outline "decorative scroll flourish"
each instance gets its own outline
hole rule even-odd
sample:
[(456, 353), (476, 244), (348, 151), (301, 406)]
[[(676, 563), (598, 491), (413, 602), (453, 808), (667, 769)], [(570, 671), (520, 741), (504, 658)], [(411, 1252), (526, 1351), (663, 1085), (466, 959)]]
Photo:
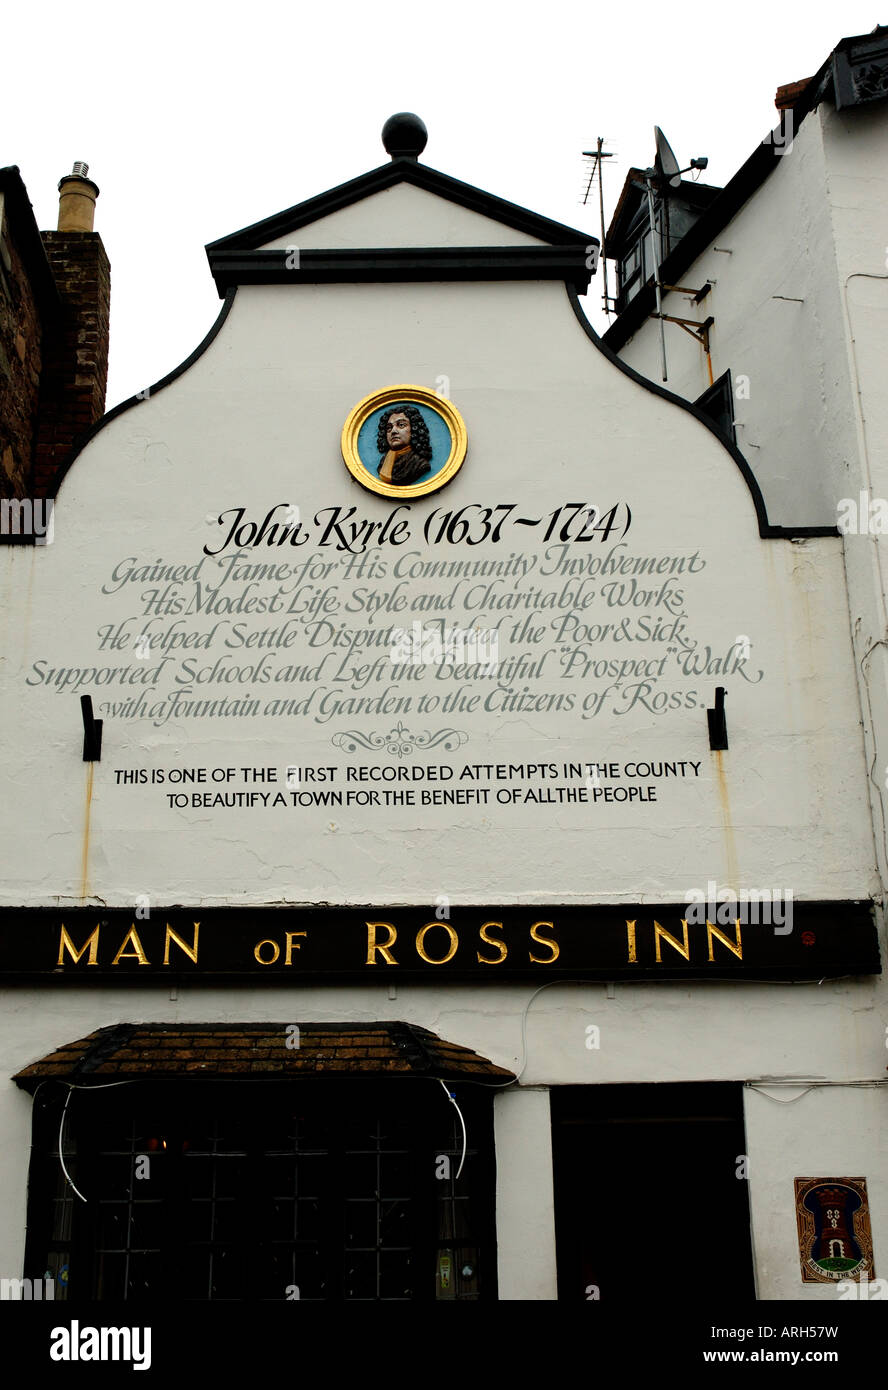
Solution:
[(465, 732), (450, 728), (441, 729), (433, 733), (428, 731), (412, 735), (399, 720), (398, 725), (386, 733), (376, 733), (366, 734), (355, 730), (339, 732), (333, 735), (331, 741), (333, 745), (350, 753), (362, 748), (385, 751), (400, 758), (412, 754), (416, 749), (423, 750), (440, 746), (448, 751), (452, 751), (468, 741), (468, 736)]
[(873, 100), (885, 96), (888, 92), (888, 67), (872, 63), (853, 70), (853, 81), (856, 92), (861, 101)]

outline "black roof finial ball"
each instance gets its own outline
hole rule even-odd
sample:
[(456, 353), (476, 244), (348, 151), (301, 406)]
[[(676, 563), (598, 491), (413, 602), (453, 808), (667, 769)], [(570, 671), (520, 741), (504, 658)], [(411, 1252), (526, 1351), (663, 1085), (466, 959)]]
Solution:
[(427, 145), (428, 133), (425, 124), (416, 114), (408, 112), (400, 112), (391, 116), (385, 123), (382, 130), (382, 143), (392, 159), (402, 157), (417, 159)]

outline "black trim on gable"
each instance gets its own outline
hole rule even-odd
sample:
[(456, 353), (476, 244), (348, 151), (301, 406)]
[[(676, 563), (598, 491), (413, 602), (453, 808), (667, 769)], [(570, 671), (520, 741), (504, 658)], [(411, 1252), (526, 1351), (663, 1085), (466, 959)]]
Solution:
[[(705, 391), (698, 396), (694, 402), (695, 406), (711, 417), (725, 436), (736, 444), (736, 439), (732, 374), (728, 369)], [(725, 421), (729, 427), (725, 429)]]
[(211, 269), (220, 297), (233, 286), (244, 284), (403, 283), (446, 281), (563, 280), (585, 294), (591, 277), (587, 244), (563, 246), (444, 247), (340, 249), (311, 249), (300, 252), (298, 267), (287, 268), (292, 255), (285, 250), (251, 250), (230, 249), (208, 252)]
[(570, 285), (566, 287), (571, 306), (580, 325), (595, 347), (626, 375), (649, 391), (679, 406), (703, 424), (727, 450), (740, 470), (752, 496), (761, 538), (790, 539), (841, 535), (837, 527), (821, 526), (804, 526), (786, 527), (771, 524), (768, 519), (766, 505), (757, 481), (748, 463), (733, 441), (722, 432), (710, 416), (688, 401), (645, 377), (619, 358), (607, 341), (598, 335), (582, 311), (576, 292)]
[(554, 221), (409, 158), (401, 157), (285, 210), (208, 244), (206, 250), (211, 262), (215, 253), (232, 250), (253, 250), (366, 198), (403, 182), (419, 187), (440, 197), (552, 245), (574, 244), (599, 245), (598, 238)]

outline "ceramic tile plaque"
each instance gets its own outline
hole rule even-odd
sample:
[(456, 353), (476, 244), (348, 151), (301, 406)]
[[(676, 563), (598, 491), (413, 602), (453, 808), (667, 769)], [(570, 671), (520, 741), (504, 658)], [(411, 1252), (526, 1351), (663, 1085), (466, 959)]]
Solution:
[(874, 1278), (872, 1238), (865, 1178), (794, 1178), (802, 1282), (825, 1283), (842, 1280), (860, 1281), (862, 1277)]

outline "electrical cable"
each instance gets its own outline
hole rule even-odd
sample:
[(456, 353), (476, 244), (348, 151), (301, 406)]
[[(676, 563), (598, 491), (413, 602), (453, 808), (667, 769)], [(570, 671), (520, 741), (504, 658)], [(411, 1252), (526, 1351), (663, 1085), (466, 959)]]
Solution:
[[(780, 1079), (749, 1081), (743, 1083), (745, 1088), (755, 1091), (778, 1104), (787, 1105), (793, 1104), (806, 1096), (813, 1090), (832, 1087), (859, 1088), (879, 1088), (888, 1086), (888, 1079), (875, 1078), (871, 1079), (845, 1081), (827, 1079), (818, 1081), (801, 1079)], [(801, 1087), (801, 1094), (788, 1100), (781, 1100), (778, 1096), (769, 1095), (765, 1087), (782, 1087), (795, 1089)]]
[(434, 1078), (441, 1084), (450, 1102), (456, 1110), (459, 1117), (462, 1129), (463, 1139), (463, 1146), (461, 1160), (454, 1180), (458, 1181), (465, 1161), (467, 1150), (467, 1131), (464, 1119), (459, 1106), (456, 1101), (454, 1093), (449, 1090), (445, 1082), (440, 1078)]
[[(75, 1083), (63, 1082), (71, 1090), (81, 1089), (86, 1091), (90, 1091), (109, 1088), (119, 1086), (136, 1084), (135, 1080), (127, 1080), (111, 1083), (100, 1083), (96, 1085), (79, 1085)], [(47, 1078), (51, 1080), (55, 1078)]]
[(74, 1090), (80, 1089), (87, 1090), (105, 1089), (116, 1086), (136, 1084), (132, 1081), (121, 1081), (113, 1083), (101, 1083), (95, 1086), (82, 1086), (75, 1083), (63, 1082), (68, 1088), (68, 1092), (62, 1112), (60, 1122), (58, 1144), (60, 1165), (66, 1180), (78, 1197), (86, 1203), (88, 1199), (77, 1188), (69, 1174), (64, 1160), (63, 1145), (63, 1131), (68, 1105)]
[[(854, 377), (856, 420), (867, 495), (871, 495), (873, 485), (866, 417), (863, 410), (862, 389), (857, 354), (856, 338), (848, 295), (850, 280), (858, 278), (879, 281), (888, 280), (888, 275), (869, 272), (851, 272), (845, 279), (842, 290), (844, 312)], [(873, 758), (869, 770), (869, 781), (876, 788), (882, 823), (882, 840), (879, 848), (888, 861), (888, 822), (882, 785), (873, 775), (879, 758), (875, 723), (869, 681), (864, 670), (864, 663), (877, 647), (887, 643), (884, 636), (875, 640), (860, 659), (859, 665), (869, 718), (869, 729), (872, 740)], [(883, 631), (888, 631), (888, 604), (880, 550), (877, 544), (874, 550), (875, 565), (878, 575), (878, 588), (882, 603)], [(850, 616), (850, 591), (847, 550), (843, 543), (843, 561)], [(852, 624), (851, 634), (853, 643), (856, 624)], [(861, 530), (861, 520), (858, 515), (858, 535)]]
[(60, 1122), (58, 1144), (60, 1164), (66, 1180), (77, 1196), (85, 1203), (87, 1200), (74, 1183), (69, 1174), (64, 1161), (63, 1144), (63, 1132), (68, 1105), (74, 1090), (74, 1086), (69, 1086), (67, 1096), (62, 1111)]

